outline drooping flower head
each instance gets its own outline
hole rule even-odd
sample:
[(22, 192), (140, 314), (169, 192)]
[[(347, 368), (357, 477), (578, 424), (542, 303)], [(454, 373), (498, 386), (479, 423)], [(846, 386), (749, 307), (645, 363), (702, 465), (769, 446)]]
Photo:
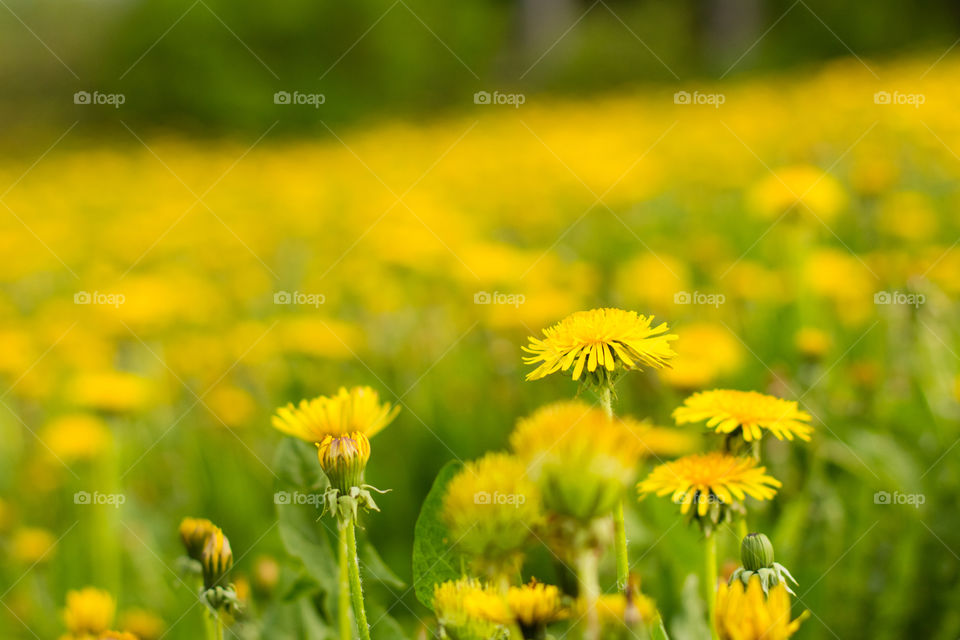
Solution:
[(698, 520), (707, 532), (728, 517), (731, 508), (742, 509), (742, 502), (748, 495), (759, 500), (773, 499), (781, 482), (766, 474), (766, 467), (759, 466), (756, 460), (750, 457), (739, 457), (720, 452), (711, 452), (704, 454), (694, 454), (658, 466), (638, 486), (641, 497), (651, 493), (661, 496), (670, 494), (672, 501), (681, 505), (681, 513)]
[(198, 518), (187, 517), (182, 520), (179, 529), (179, 534), (189, 557), (197, 561), (201, 561), (201, 557), (208, 537), (218, 529), (210, 520)]
[(107, 592), (93, 587), (86, 587), (79, 590), (68, 591), (66, 598), (66, 607), (63, 613), (65, 624), (70, 634), (77, 637), (96, 636), (107, 631), (112, 623), (116, 607), (115, 599)]
[(765, 430), (779, 439), (793, 440), (795, 436), (808, 442), (813, 429), (808, 423), (812, 416), (798, 408), (798, 403), (753, 391), (713, 390), (694, 394), (685, 400), (683, 405), (674, 410), (673, 415), (677, 425), (707, 420), (706, 426), (722, 434), (733, 434), (739, 431), (747, 442), (761, 439)]
[(351, 487), (360, 487), (363, 483), (364, 471), (370, 456), (370, 444), (368, 439), (362, 432), (353, 432), (345, 435), (328, 435), (318, 444), (318, 456), (322, 469), (329, 479), (332, 486), (343, 494), (349, 494)]
[(624, 371), (638, 370), (643, 366), (662, 369), (675, 354), (668, 343), (677, 336), (666, 334), (669, 330), (666, 323), (652, 326), (653, 317), (614, 308), (601, 308), (572, 314), (555, 325), (543, 330), (543, 338), (530, 337), (528, 346), (522, 349), (530, 355), (524, 357), (524, 363), (540, 365), (526, 376), (526, 380), (537, 380), (557, 371), (572, 371), (572, 380), (579, 380), (587, 372), (586, 381), (598, 385), (604, 385)]
[(762, 533), (748, 533), (741, 542), (741, 565), (731, 575), (728, 582), (741, 581), (746, 587), (750, 581), (755, 578), (759, 579), (764, 595), (768, 594), (771, 587), (781, 584), (790, 593), (795, 595), (787, 582), (798, 583), (786, 568), (774, 560), (774, 551), (771, 541)]
[(721, 640), (786, 640), (797, 631), (802, 621), (810, 614), (806, 610), (801, 616), (791, 621), (790, 598), (783, 583), (773, 586), (766, 595), (759, 577), (753, 576), (746, 586), (738, 580), (728, 584), (721, 582), (716, 596), (715, 623)]
[(215, 527), (213, 532), (208, 536), (202, 552), (201, 559), (203, 570), (204, 585), (207, 590), (219, 585), (233, 564), (233, 556), (229, 541), (220, 529)]
[(476, 461), (468, 462), (461, 471), (450, 480), (444, 497), (442, 515), (453, 541), (477, 563), (491, 578), (504, 571), (513, 572), (517, 569), (521, 551), (530, 538), (541, 517), (541, 503), (539, 488), (526, 474), (526, 465), (517, 457), (502, 453), (490, 453)]
[(321, 443), (327, 435), (338, 436), (358, 432), (369, 438), (373, 436), (387, 426), (396, 416), (399, 411), (399, 406), (392, 407), (390, 403), (381, 403), (377, 392), (369, 387), (354, 387), (348, 390), (342, 386), (334, 396), (321, 396), (308, 400), (302, 400), (296, 407), (291, 403), (284, 407), (278, 409), (272, 420), (273, 426), (282, 432), (312, 443)]
[(527, 418), (520, 420), (510, 438), (511, 445), (519, 457), (526, 462), (529, 474), (539, 485), (546, 509), (583, 521), (588, 521), (611, 513), (627, 487), (633, 480), (637, 463), (644, 449), (642, 440), (636, 435), (641, 426), (633, 420), (612, 418), (603, 411), (579, 401), (558, 402), (543, 407)]

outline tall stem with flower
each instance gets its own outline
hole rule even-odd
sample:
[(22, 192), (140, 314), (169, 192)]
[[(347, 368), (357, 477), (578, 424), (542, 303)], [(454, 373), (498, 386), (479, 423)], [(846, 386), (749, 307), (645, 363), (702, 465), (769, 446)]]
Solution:
[(320, 465), (330, 483), (323, 496), (324, 512), (336, 519), (338, 530), (339, 588), (338, 619), (341, 640), (351, 638), (351, 622), (349, 612), (351, 605), (361, 640), (369, 640), (370, 636), (360, 578), (356, 539), (356, 524), (360, 511), (379, 511), (370, 491), (382, 492), (364, 483), (364, 474), (371, 451), (369, 439), (389, 424), (397, 415), (399, 408), (380, 402), (377, 392), (368, 387), (340, 388), (334, 396), (322, 396), (278, 409), (271, 424), (278, 430), (317, 445)]

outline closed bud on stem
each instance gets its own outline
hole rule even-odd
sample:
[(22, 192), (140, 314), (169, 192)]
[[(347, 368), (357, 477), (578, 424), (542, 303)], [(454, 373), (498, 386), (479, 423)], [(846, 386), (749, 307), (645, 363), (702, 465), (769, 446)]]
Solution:
[(201, 561), (201, 557), (208, 537), (217, 529), (213, 523), (206, 519), (187, 517), (182, 520), (179, 529), (179, 534), (186, 550), (188, 556), (194, 560)]
[(318, 445), (318, 457), (322, 468), (330, 481), (332, 487), (336, 489), (343, 495), (349, 494), (352, 488), (362, 486), (365, 468), (370, 456), (370, 446), (368, 438), (360, 432), (353, 432), (349, 434), (335, 436), (327, 435)]
[(770, 541), (766, 535), (762, 533), (750, 533), (743, 538), (741, 545), (741, 559), (742, 565), (746, 570), (753, 571), (758, 571), (765, 568), (772, 568), (774, 563), (774, 550)]
[(201, 559), (203, 570), (204, 585), (206, 589), (211, 589), (219, 583), (233, 565), (233, 554), (228, 540), (220, 528), (216, 528), (209, 536), (203, 549)]

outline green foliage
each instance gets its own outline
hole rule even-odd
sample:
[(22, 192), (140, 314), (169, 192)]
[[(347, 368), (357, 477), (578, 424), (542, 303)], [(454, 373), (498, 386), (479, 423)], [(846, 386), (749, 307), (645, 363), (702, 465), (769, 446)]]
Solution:
[(435, 585), (444, 581), (458, 579), (461, 575), (462, 557), (450, 539), (448, 530), (441, 517), (443, 499), (447, 484), (463, 468), (459, 461), (449, 461), (441, 468), (422, 506), (415, 527), (413, 550), (413, 561), (414, 585), (417, 597), (422, 604), (432, 609), (433, 590)]

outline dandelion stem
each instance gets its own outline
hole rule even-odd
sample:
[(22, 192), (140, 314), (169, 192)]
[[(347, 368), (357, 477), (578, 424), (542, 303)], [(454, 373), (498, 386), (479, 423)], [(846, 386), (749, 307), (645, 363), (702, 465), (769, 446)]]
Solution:
[(357, 552), (355, 525), (354, 520), (350, 518), (345, 525), (348, 561), (350, 589), (354, 612), (361, 640), (370, 640), (370, 634), (364, 605), (361, 582), (359, 572), (359, 564)]
[[(629, 566), (627, 542), (626, 537), (623, 500), (621, 499), (615, 508), (613, 516), (614, 524), (617, 577), (617, 586), (620, 591), (625, 591), (628, 581)], [(607, 416), (613, 419), (612, 394), (612, 385), (608, 384), (603, 387), (600, 395), (601, 403)]]
[(338, 527), (339, 531), (339, 584), (338, 605), (340, 640), (351, 640), (352, 634), (350, 611), (350, 593), (351, 589), (349, 576), (348, 555), (347, 526), (343, 525)]
[(614, 513), (614, 525), (617, 575), (617, 586), (620, 591), (626, 591), (628, 581), (629, 565), (625, 525), (623, 500), (621, 499), (615, 508)]
[(579, 585), (586, 609), (587, 630), (584, 636), (585, 640), (599, 640), (599, 620), (597, 608), (597, 602), (600, 592), (598, 577), (598, 552), (592, 548), (586, 548), (580, 552), (577, 564)]
[(716, 628), (715, 618), (717, 571), (717, 547), (716, 536), (712, 535), (707, 535), (705, 539), (705, 560), (704, 569), (705, 591), (708, 615), (708, 625), (713, 640), (718, 640), (719, 638)]

